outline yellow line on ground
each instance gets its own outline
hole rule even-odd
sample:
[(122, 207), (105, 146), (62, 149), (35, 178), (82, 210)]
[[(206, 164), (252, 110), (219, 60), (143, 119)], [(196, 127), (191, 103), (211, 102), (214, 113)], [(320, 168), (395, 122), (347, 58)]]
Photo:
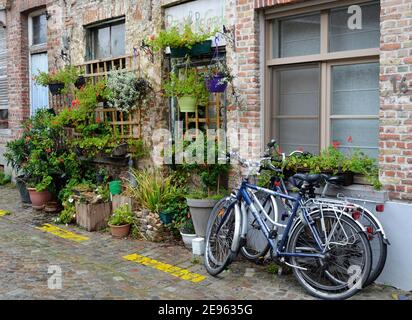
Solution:
[(0, 217), (4, 217), (5, 216), (10, 215), (10, 212), (5, 210), (0, 210)]
[(84, 236), (79, 235), (57, 227), (50, 224), (46, 224), (41, 227), (36, 227), (36, 229), (49, 233), (50, 233), (61, 238), (77, 242), (80, 242), (89, 240), (89, 238)]
[(189, 281), (194, 283), (198, 283), (206, 279), (206, 277), (202, 275), (190, 272), (189, 270), (184, 269), (152, 259), (141, 255), (136, 254), (132, 254), (123, 257), (124, 259), (144, 265), (170, 274), (183, 280)]

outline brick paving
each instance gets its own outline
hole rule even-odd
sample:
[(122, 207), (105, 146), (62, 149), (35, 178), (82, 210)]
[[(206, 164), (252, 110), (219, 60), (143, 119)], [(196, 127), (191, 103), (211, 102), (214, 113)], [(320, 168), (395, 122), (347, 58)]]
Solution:
[[(60, 238), (35, 228), (52, 221), (53, 216), (47, 214), (35, 212), (29, 207), (22, 205), (15, 188), (0, 188), (0, 208), (12, 212), (10, 216), (0, 217), (0, 299), (124, 299), (187, 299), (191, 300), (214, 299), (222, 300), (267, 299), (279, 300), (286, 299), (312, 299), (303, 290), (291, 275), (278, 276), (267, 272), (267, 266), (260, 266), (243, 260), (234, 262), (230, 269), (217, 278), (209, 276), (203, 266), (192, 259), (191, 253), (182, 246), (169, 243), (157, 244), (141, 241), (112, 239), (108, 232), (89, 233), (75, 227), (61, 227), (67, 230), (89, 237), (88, 241), (78, 243)], [(207, 276), (206, 280), (199, 283), (194, 283), (177, 278), (167, 273), (126, 260), (122, 257), (134, 253), (183, 268), (195, 273)], [(360, 293), (353, 299), (393, 299), (392, 294), (407, 295), (409, 294), (386, 286), (373, 285)], [(48, 285), (48, 268), (54, 264), (62, 268), (62, 290), (49, 290)]]

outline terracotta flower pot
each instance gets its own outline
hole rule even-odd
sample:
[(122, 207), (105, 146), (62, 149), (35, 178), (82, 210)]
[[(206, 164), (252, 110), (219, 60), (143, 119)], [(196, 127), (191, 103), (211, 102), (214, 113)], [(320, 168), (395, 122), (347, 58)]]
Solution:
[(129, 234), (131, 225), (116, 226), (112, 225), (109, 224), (110, 229), (111, 231), (111, 235), (115, 238), (121, 239), (127, 237)]
[(48, 190), (40, 192), (36, 191), (37, 190), (33, 188), (29, 188), (28, 191), (29, 191), (30, 199), (31, 200), (33, 209), (38, 210), (43, 210), (45, 207), (46, 203), (52, 200), (52, 195)]

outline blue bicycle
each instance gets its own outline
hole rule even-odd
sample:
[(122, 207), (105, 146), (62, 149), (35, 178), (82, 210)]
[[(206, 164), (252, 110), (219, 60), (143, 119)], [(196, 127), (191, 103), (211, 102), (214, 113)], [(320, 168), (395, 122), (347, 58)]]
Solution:
[[(303, 180), (298, 196), (294, 197), (275, 191), (259, 187), (250, 183), (249, 178), (259, 170), (263, 163), (271, 159), (264, 158), (259, 161), (249, 161), (242, 159), (236, 152), (229, 155), (237, 159), (241, 165), (248, 169), (248, 175), (242, 182), (239, 188), (233, 192), (231, 196), (221, 200), (214, 208), (209, 220), (206, 236), (205, 267), (211, 275), (216, 276), (226, 269), (237, 256), (240, 250), (244, 246), (248, 229), (248, 214), (252, 214), (261, 231), (270, 245), (272, 257), (292, 267), (294, 274), (298, 281), (310, 294), (323, 299), (346, 299), (357, 293), (363, 286), (370, 274), (372, 262), (372, 254), (365, 228), (345, 212), (336, 208), (324, 208), (320, 206), (318, 210), (307, 211), (302, 200), (321, 182), (321, 175), (299, 175), (299, 179)], [(293, 209), (282, 235), (277, 235), (277, 229), (266, 223), (261, 214), (265, 209), (255, 194), (256, 191), (285, 199), (293, 203)]]

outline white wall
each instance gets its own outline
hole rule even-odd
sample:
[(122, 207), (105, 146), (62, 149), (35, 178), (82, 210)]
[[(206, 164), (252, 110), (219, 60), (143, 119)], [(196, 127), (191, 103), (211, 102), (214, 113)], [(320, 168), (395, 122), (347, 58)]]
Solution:
[(393, 202), (385, 202), (385, 212), (378, 214), (378, 217), (382, 223), (387, 234), (389, 240), (391, 244), (388, 248), (388, 255), (386, 264), (382, 274), (377, 281), (379, 283), (388, 285), (408, 291), (412, 291), (412, 204)]

